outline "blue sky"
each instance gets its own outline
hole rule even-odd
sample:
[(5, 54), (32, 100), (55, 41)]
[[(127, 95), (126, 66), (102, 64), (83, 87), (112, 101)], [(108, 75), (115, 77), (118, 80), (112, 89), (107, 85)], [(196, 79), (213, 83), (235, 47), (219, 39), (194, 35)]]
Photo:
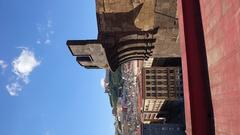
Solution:
[(95, 0), (25, 0), (21, 1), (17, 0), (0, 0), (0, 59), (0, 135), (114, 135), (113, 119), (108, 97), (101, 86), (100, 81), (105, 75), (105, 70), (88, 70), (81, 67), (75, 62), (75, 58), (71, 55), (65, 43), (69, 39), (94, 39), (97, 35), (97, 27), (95, 13)]

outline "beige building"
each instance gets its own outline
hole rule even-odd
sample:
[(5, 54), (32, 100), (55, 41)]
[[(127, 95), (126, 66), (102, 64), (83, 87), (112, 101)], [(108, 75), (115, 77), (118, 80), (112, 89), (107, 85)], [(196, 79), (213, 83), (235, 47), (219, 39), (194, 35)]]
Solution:
[[(183, 98), (182, 84), (181, 73), (181, 68), (179, 67), (153, 67), (149, 68), (144, 68), (143, 71), (143, 111), (143, 119), (144, 123), (157, 122), (165, 119), (164, 117), (160, 118), (157, 116), (162, 107), (165, 103), (167, 101), (175, 101)], [(163, 113), (165, 112), (160, 112)]]
[(165, 118), (158, 118), (157, 116), (159, 112), (159, 111), (163, 105), (165, 101), (165, 99), (145, 99), (144, 102), (142, 118), (143, 116), (143, 123), (148, 124), (150, 124), (152, 122), (158, 122), (162, 120), (165, 121)]
[(144, 99), (150, 99), (155, 98), (160, 99), (177, 100), (177, 99), (182, 97), (183, 96), (182, 89), (181, 70), (181, 68), (179, 67), (152, 67), (150, 68), (144, 68), (143, 71), (143, 82), (144, 88), (143, 86), (144, 94)]

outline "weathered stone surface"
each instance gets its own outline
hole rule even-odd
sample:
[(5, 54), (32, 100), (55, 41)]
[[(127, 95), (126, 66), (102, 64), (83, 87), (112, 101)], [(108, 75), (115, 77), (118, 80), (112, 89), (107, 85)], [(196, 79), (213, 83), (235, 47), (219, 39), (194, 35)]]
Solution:
[(178, 38), (178, 29), (160, 29), (156, 35), (156, 37), (157, 41), (154, 44), (155, 48), (153, 54), (154, 57), (181, 57), (180, 52), (180, 48)]
[(93, 60), (91, 61), (78, 61), (78, 58), (77, 61), (80, 62), (78, 63), (87, 67), (93, 67), (98, 66), (100, 68), (107, 68), (108, 70), (109, 66), (108, 61), (107, 62), (105, 51), (101, 44), (99, 43), (90, 43), (83, 45), (79, 46), (78, 44), (82, 42), (81, 41), (77, 42), (75, 40), (75, 44), (74, 42), (68, 42), (68, 45), (73, 55), (78, 57), (79, 59), (82, 56), (91, 58)]
[(155, 47), (153, 54), (154, 57), (181, 57), (180, 52), (180, 48), (178, 38), (178, 31), (179, 33), (178, 26), (177, 9), (177, 0), (157, 0), (156, 3), (154, 11), (155, 15), (155, 27), (159, 27), (159, 31), (158, 32), (155, 36), (156, 36), (157, 41), (154, 43)]
[(154, 28), (154, 10), (155, 0), (134, 0), (136, 1), (128, 0), (96, 0), (97, 15), (99, 32), (103, 32), (132, 31), (146, 31)]
[[(96, 5), (98, 28), (98, 39), (95, 41), (98, 43), (104, 48), (106, 56), (109, 66), (113, 71), (117, 69), (121, 64), (131, 60), (145, 60), (151, 57), (180, 57), (180, 49), (178, 43), (178, 28), (176, 16), (176, 0), (96, 0)], [(87, 40), (85, 41), (83, 40), (77, 45), (85, 48)], [(96, 57), (92, 57), (93, 64)], [(97, 63), (96, 67), (103, 67), (103, 65), (99, 66)], [(94, 51), (87, 55), (93, 55)], [(85, 55), (83, 50), (81, 55)], [(90, 45), (88, 49), (92, 50), (91, 49)], [(155, 49), (153, 49), (155, 45)]]
[(108, 32), (131, 31), (138, 31), (147, 30), (151, 29), (155, 27), (159, 27), (158, 33), (155, 36), (157, 40), (154, 44), (155, 48), (153, 52), (153, 57), (180, 57), (180, 48), (178, 38), (178, 29), (177, 6), (177, 0), (134, 0), (136, 1), (128, 0), (96, 0), (97, 6), (98, 25), (100, 32)]

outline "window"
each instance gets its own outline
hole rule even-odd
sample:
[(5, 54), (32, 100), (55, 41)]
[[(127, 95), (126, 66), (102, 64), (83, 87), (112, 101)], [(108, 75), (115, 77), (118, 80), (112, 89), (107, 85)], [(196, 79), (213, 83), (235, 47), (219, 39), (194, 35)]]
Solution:
[(163, 94), (165, 93), (158, 93), (158, 97), (168, 97), (168, 94), (167, 93)]
[(167, 90), (167, 87), (160, 87), (162, 91), (163, 90)]
[(148, 70), (146, 70), (146, 73), (150, 73), (150, 71)]
[(173, 73), (174, 73), (174, 70), (171, 70), (168, 72)]
[(149, 85), (150, 85), (150, 81), (146, 81), (146, 84)]
[(151, 76), (151, 79), (156, 79), (156, 76)]
[(167, 76), (157, 76), (158, 79), (167, 79)]
[(158, 81), (158, 83), (157, 81), (158, 85), (167, 85), (167, 81)]
[(150, 79), (150, 76), (146, 76), (146, 79)]
[(148, 114), (147, 118), (150, 119), (150, 116), (152, 115)]
[(147, 91), (150, 91), (150, 87), (146, 87)]
[(170, 91), (174, 91), (174, 87), (170, 87)]
[(157, 118), (156, 117), (156, 114), (153, 114), (153, 119)]
[(170, 81), (170, 85), (174, 85), (176, 83), (174, 81)]
[(162, 70), (158, 70), (157, 73), (162, 73)]
[(88, 62), (93, 61), (90, 55), (83, 55), (78, 57), (77, 56), (77, 61), (82, 61), (82, 62), (86, 61), (90, 61)]
[(167, 73), (169, 71), (165, 70), (159, 70), (156, 72), (161, 73)]
[(152, 96), (155, 97), (156, 97), (156, 93), (152, 93)]
[(155, 70), (151, 70), (151, 73), (155, 73)]
[(99, 69), (99, 67), (97, 66), (84, 66), (88, 69)]
[(167, 70), (165, 70), (161, 69), (163, 70), (158, 70), (157, 73), (167, 73)]
[(147, 93), (146, 96), (149, 97), (150, 97), (150, 93)]

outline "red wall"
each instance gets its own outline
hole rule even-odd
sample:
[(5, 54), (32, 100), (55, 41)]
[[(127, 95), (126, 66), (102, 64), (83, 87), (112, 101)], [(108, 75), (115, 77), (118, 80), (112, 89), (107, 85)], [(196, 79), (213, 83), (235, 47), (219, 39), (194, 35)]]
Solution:
[(201, 11), (202, 15), (204, 34), (205, 38), (205, 42), (207, 53), (209, 75), (213, 107), (215, 124), (215, 133), (218, 135), (222, 134), (233, 135), (240, 135), (240, 0), (200, 0)]
[[(203, 27), (204, 31), (205, 43), (207, 54), (209, 76), (213, 108), (215, 125), (215, 131), (216, 135), (240, 135), (240, 0), (200, 0), (200, 4), (201, 10)], [(187, 63), (185, 60), (186, 54), (185, 50), (185, 45), (184, 30), (182, 18), (181, 1), (178, 1), (178, 6), (180, 33), (180, 41), (182, 53), (183, 63), (183, 72), (185, 99), (185, 107), (186, 117), (187, 133), (191, 135), (191, 118), (188, 88), (188, 82)]]

